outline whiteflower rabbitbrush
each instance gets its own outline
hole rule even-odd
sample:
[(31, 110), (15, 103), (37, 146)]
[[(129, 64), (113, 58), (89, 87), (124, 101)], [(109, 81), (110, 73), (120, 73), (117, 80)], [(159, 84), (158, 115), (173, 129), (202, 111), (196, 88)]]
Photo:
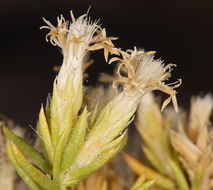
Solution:
[[(5, 135), (8, 139), (7, 150), (10, 159), (18, 173), (32, 190), (64, 190), (77, 184), (104, 165), (122, 149), (126, 142), (127, 136), (127, 132), (126, 128), (131, 120), (143, 95), (152, 90), (160, 90), (170, 95), (163, 105), (163, 109), (171, 99), (176, 109), (178, 108), (174, 90), (178, 85), (172, 87), (165, 84), (164, 81), (170, 77), (171, 65), (164, 66), (161, 60), (155, 60), (151, 52), (137, 51), (137, 49), (124, 51), (115, 48), (112, 41), (117, 38), (107, 37), (106, 30), (97, 25), (97, 22), (93, 22), (88, 18), (87, 14), (75, 19), (71, 11), (72, 21), (66, 21), (63, 16), (57, 18), (58, 23), (57, 27), (53, 26), (50, 22), (44, 19), (48, 26), (41, 27), (50, 30), (46, 37), (52, 44), (61, 48), (64, 59), (58, 75), (54, 83), (52, 97), (48, 97), (47, 103), (45, 109), (42, 106), (36, 131), (43, 145), (42, 154), (28, 144), (22, 139), (18, 137), (5, 127), (3, 129)], [(121, 55), (111, 59), (110, 63), (115, 61), (119, 61), (118, 74), (114, 86), (119, 83), (123, 85), (123, 90), (113, 97), (97, 115), (97, 108), (89, 113), (87, 107), (83, 107), (82, 100), (84, 95), (83, 88), (83, 80), (84, 58), (89, 51), (99, 50), (104, 49), (104, 56), (107, 62), (109, 54), (116, 55)], [(125, 75), (121, 75), (122, 68), (127, 71)], [(144, 185), (148, 187), (149, 183)], [(92, 117), (88, 117), (90, 113)]]

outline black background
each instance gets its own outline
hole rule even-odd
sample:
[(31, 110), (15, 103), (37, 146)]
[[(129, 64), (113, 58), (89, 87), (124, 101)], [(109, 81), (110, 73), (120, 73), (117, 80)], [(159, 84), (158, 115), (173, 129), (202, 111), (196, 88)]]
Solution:
[[(1, 0), (0, 5), (0, 32), (1, 36), (0, 57), (1, 64), (0, 85), (0, 113), (4, 114), (12, 118), (17, 122), (24, 126), (35, 125), (40, 107), (41, 103), (45, 103), (48, 92), (51, 92), (52, 84), (56, 74), (52, 69), (54, 65), (60, 65), (62, 58), (61, 54), (56, 48), (45, 42), (45, 35), (47, 31), (42, 31), (38, 28), (43, 25), (42, 16), (56, 25), (56, 17), (63, 14), (67, 20), (69, 17), (69, 10), (72, 9), (76, 17), (85, 13), (91, 4), (90, 16), (94, 19), (100, 19), (100, 23), (107, 29), (108, 35), (119, 37), (115, 45), (124, 49), (132, 48), (135, 46), (145, 48), (145, 50), (153, 50), (157, 51), (156, 57), (161, 58), (167, 63), (173, 63), (179, 65), (173, 72), (173, 81), (177, 78), (183, 78), (183, 85), (178, 89), (178, 96), (179, 104), (184, 107), (189, 106), (190, 95), (197, 95), (201, 93), (213, 92), (213, 53), (213, 1), (197, 0), (176, 1), (170, 0), (131, 0), (127, 1), (123, 0), (110, 0), (106, 1), (96, 0), (92, 1), (74, 0), (53, 1), (49, 0)], [(87, 84), (95, 84), (98, 73), (112, 69), (104, 63), (102, 52), (101, 51), (96, 54), (92, 55), (95, 59), (95, 64), (89, 70), (90, 77)]]

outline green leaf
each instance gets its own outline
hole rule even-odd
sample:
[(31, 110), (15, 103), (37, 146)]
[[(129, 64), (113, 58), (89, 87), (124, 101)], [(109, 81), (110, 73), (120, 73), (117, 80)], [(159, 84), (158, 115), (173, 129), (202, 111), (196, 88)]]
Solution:
[(67, 145), (64, 151), (62, 159), (62, 163), (61, 167), (62, 171), (64, 171), (69, 168), (73, 161), (75, 157), (79, 150), (79, 149), (85, 140), (86, 131), (87, 125), (87, 121), (88, 113), (86, 109), (82, 112), (82, 113), (79, 119), (73, 129)]
[(54, 82), (53, 89), (53, 93), (50, 105), (50, 117), (49, 121), (51, 138), (53, 147), (55, 148), (57, 145), (57, 144), (59, 137), (60, 131), (60, 127), (58, 121), (58, 107), (60, 106), (59, 103), (59, 97), (57, 91), (57, 77)]
[(62, 155), (64, 150), (66, 133), (67, 131), (65, 130), (61, 135), (59, 140), (58, 145), (56, 148), (55, 155), (54, 154), (53, 169), (53, 180), (57, 182), (57, 183), (61, 182), (59, 181), (60, 175), (61, 163)]
[(41, 139), (43, 145), (43, 149), (44, 148), (50, 162), (53, 163), (54, 150), (52, 145), (51, 138), (48, 125), (46, 119), (43, 107), (42, 105), (39, 115), (39, 123), (37, 127), (37, 131)]
[(11, 148), (14, 156), (18, 164), (23, 170), (26, 174), (27, 175), (41, 187), (41, 189), (46, 190), (58, 190), (58, 186), (55, 184), (53, 182), (48, 175), (43, 174), (41, 171), (36, 168), (30, 163), (29, 163), (27, 159), (25, 159), (21, 152), (18, 149), (15, 145), (11, 145)]
[(121, 143), (124, 138), (126, 138), (126, 134), (128, 133), (124, 132), (123, 134), (114, 140), (103, 146), (99, 152), (99, 154), (102, 154), (116, 147)]
[(38, 166), (41, 170), (47, 173), (51, 170), (51, 167), (47, 161), (42, 157), (40, 153), (27, 143), (21, 138), (12, 133), (8, 128), (4, 127), (3, 128), (3, 132), (5, 136), (15, 144), (31, 159), (34, 164)]
[(186, 178), (186, 177), (181, 169), (174, 161), (170, 160), (169, 159), (169, 164), (172, 170), (172, 172), (175, 178), (180, 190), (189, 190), (189, 186), (187, 181)]
[(141, 185), (135, 188), (134, 190), (148, 190), (148, 189), (152, 187), (150, 186), (153, 186), (157, 179), (152, 180), (148, 181)]
[(50, 117), (50, 108), (51, 96), (52, 95), (48, 94), (45, 108), (45, 111), (47, 123), (49, 123)]
[(104, 128), (108, 122), (110, 111), (111, 110), (107, 109), (109, 107), (105, 107), (100, 113), (97, 120), (93, 125), (89, 133), (89, 137), (87, 137), (95, 141), (98, 137), (99, 139), (100, 134), (102, 134), (102, 133), (104, 129)]
[(30, 188), (32, 190), (41, 190), (41, 188), (27, 175), (17, 162), (13, 154), (12, 146), (8, 141), (7, 143), (7, 152), (11, 162), (12, 162), (13, 165), (19, 175), (23, 180)]

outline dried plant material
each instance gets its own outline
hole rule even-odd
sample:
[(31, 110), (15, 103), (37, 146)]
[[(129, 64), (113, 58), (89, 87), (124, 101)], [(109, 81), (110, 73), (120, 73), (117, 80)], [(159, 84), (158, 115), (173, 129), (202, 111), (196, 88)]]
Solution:
[(120, 53), (117, 48), (115, 48), (113, 43), (112, 42), (113, 40), (117, 40), (119, 38), (113, 37), (107, 37), (106, 34), (106, 29), (104, 28), (99, 27), (99, 29), (97, 33), (97, 35), (93, 40), (93, 41), (91, 42), (96, 43), (90, 47), (89, 46), (89, 50), (95, 50), (104, 49), (104, 56), (107, 63), (108, 61), (108, 56), (109, 54), (116, 55), (120, 55)]
[[(168, 104), (172, 100), (175, 110), (178, 111), (178, 107), (176, 97), (176, 92), (174, 89), (180, 86), (182, 81), (180, 79), (176, 82), (174, 86), (170, 86), (170, 84), (167, 85), (163, 82), (170, 78), (171, 74), (172, 66), (177, 66), (172, 64), (164, 66), (163, 61), (159, 60), (154, 60), (153, 53), (155, 52), (146, 52), (146, 53), (142, 50), (138, 51), (137, 51), (136, 47), (134, 50), (128, 50), (125, 52), (120, 50), (121, 55), (123, 59), (115, 57), (111, 59), (109, 63), (116, 61), (120, 62), (117, 73), (119, 78), (114, 82), (114, 87), (118, 83), (124, 84), (124, 90), (127, 92), (129, 88), (136, 89), (140, 90), (142, 93), (147, 92), (153, 90), (159, 90), (165, 93), (170, 95), (170, 97), (164, 101), (162, 107), (162, 111)], [(123, 76), (121, 72), (121, 67), (125, 67), (127, 71), (127, 75)]]

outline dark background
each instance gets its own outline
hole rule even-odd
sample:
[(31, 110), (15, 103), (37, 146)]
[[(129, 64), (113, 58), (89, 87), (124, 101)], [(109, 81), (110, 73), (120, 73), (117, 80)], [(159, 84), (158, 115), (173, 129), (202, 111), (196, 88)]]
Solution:
[[(47, 31), (42, 31), (38, 28), (43, 25), (42, 16), (56, 25), (56, 17), (63, 14), (67, 20), (69, 17), (69, 10), (72, 9), (76, 17), (85, 13), (91, 4), (90, 16), (94, 19), (100, 19), (100, 23), (107, 29), (108, 35), (119, 37), (119, 39), (115, 44), (123, 49), (133, 48), (135, 46), (157, 51), (156, 57), (161, 58), (167, 63), (174, 63), (179, 66), (173, 71), (173, 81), (177, 78), (183, 78), (183, 85), (178, 89), (178, 96), (179, 104), (184, 107), (189, 106), (190, 95), (197, 95), (201, 93), (213, 92), (213, 53), (213, 1), (197, 0), (176, 1), (170, 0), (110, 0), (106, 1), (96, 0), (92, 1), (74, 0), (53, 1), (49, 0), (2, 0), (0, 4), (0, 26), (1, 42), (0, 59), (1, 63), (0, 86), (0, 113), (7, 115), (23, 126), (35, 125), (40, 107), (41, 103), (45, 103), (48, 92), (51, 92), (52, 84), (56, 74), (52, 69), (54, 65), (60, 65), (62, 58), (61, 54), (57, 49), (45, 41), (45, 35)], [(99, 72), (110, 70), (105, 62), (101, 51), (96, 54), (95, 63), (89, 70), (90, 77), (87, 84), (94, 84)]]

